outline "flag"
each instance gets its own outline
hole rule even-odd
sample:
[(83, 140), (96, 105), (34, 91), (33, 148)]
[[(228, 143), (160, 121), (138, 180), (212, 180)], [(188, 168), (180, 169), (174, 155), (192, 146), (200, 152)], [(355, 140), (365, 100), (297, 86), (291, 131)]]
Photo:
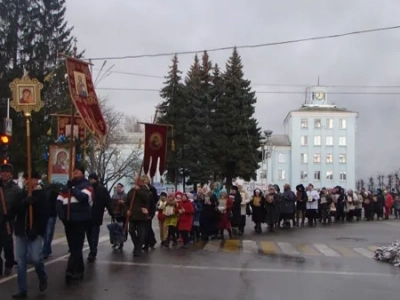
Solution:
[(167, 137), (168, 127), (167, 125), (153, 124), (145, 123), (145, 132), (144, 155), (143, 166), (145, 174), (149, 174), (153, 178), (157, 170), (157, 165), (159, 160), (159, 171), (161, 175), (164, 173), (166, 164), (167, 144)]
[(70, 93), (72, 100), (83, 121), (86, 126), (86, 128), (96, 136), (100, 138), (107, 135), (107, 128), (100, 106), (94, 87), (94, 86), (89, 68), (89, 63), (84, 61), (69, 57), (66, 57), (66, 66)]

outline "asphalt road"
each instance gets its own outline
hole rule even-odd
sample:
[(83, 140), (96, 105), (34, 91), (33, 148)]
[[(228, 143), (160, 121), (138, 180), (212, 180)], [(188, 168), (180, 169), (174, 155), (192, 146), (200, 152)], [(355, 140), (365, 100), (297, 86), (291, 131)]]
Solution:
[[(47, 270), (49, 274), (49, 289), (43, 294), (38, 293), (37, 280), (33, 271), (29, 275), (30, 299), (97, 299), (162, 299), (166, 300), (225, 299), (286, 299), (316, 299), (389, 300), (399, 298), (400, 269), (374, 260), (371, 255), (376, 247), (388, 244), (400, 238), (400, 221), (392, 220), (379, 222), (366, 222), (314, 228), (302, 228), (291, 230), (282, 230), (273, 234), (265, 233), (258, 235), (253, 233), (249, 223), (244, 239), (238, 239), (195, 244), (189, 250), (175, 249), (156, 249), (138, 258), (133, 258), (130, 241), (122, 253), (112, 251), (108, 241), (108, 234), (103, 227), (98, 258), (95, 264), (87, 264), (86, 277), (82, 283), (68, 287), (64, 284), (64, 271), (68, 249), (63, 241), (53, 246), (54, 255), (47, 261)], [(16, 287), (16, 280), (14, 276), (10, 278), (0, 279), (0, 300), (9, 299)]]

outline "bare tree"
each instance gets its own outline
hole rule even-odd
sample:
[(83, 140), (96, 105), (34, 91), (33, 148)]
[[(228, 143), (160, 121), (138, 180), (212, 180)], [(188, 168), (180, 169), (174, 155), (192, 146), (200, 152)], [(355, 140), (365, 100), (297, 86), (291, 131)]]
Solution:
[(125, 116), (124, 118), (124, 122), (123, 127), (124, 131), (128, 133), (133, 133), (142, 132), (144, 131), (143, 126), (144, 125), (140, 124), (138, 119), (134, 116)]
[(100, 184), (106, 186), (110, 192), (119, 181), (124, 178), (130, 178), (133, 182), (133, 177), (139, 168), (141, 163), (140, 154), (140, 150), (136, 149), (129, 144), (129, 140), (123, 127), (125, 116), (122, 112), (117, 111), (105, 101), (101, 101), (102, 110), (108, 129), (108, 134), (100, 140), (93, 138), (89, 139), (86, 155), (87, 165), (89, 172), (93, 172), (98, 175)]

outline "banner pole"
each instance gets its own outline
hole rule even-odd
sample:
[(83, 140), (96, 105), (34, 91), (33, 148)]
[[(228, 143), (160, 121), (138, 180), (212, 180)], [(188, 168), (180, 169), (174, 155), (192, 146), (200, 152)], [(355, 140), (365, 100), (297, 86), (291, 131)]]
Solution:
[[(124, 232), (127, 232), (130, 215), (130, 214), (132, 211), (135, 198), (136, 194), (136, 190), (135, 188), (133, 192), (129, 203), (129, 207), (127, 215), (125, 224), (124, 225)], [(137, 181), (139, 181), (142, 174), (142, 172), (144, 165), (144, 158), (143, 158), (138, 174), (138, 175), (134, 183), (134, 187), (135, 186)], [(153, 120), (153, 124), (156, 123), (157, 119), (158, 108), (156, 108), (155, 114)]]
[[(74, 135), (73, 130), (74, 132), (75, 114), (75, 106), (72, 100), (71, 103), (71, 114), (70, 116), (71, 120), (71, 124), (69, 150), (69, 180), (73, 180), (73, 169), (75, 157), (73, 157), (74, 151), (73, 152), (74, 142)], [(72, 191), (70, 188), (68, 191), (67, 216), (67, 221), (71, 220), (70, 219), (70, 211), (71, 201)], [(77, 48), (76, 41), (75, 39), (74, 52), (74, 56), (76, 59), (77, 53)]]

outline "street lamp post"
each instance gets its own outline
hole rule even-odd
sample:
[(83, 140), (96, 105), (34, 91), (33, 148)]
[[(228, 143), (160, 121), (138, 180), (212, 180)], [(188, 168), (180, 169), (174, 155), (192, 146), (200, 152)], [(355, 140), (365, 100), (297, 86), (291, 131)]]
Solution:
[[(268, 183), (268, 159), (269, 159), (271, 155), (271, 151), (270, 139), (272, 135), (273, 131), (268, 129), (263, 131), (265, 137), (265, 141), (263, 145), (263, 154), (264, 152), (263, 159), (263, 163), (262, 161), (263, 168), (263, 172), (265, 175), (263, 178), (265, 177), (266, 183)], [(265, 165), (265, 170), (264, 167), (264, 163)], [(263, 181), (262, 184), (264, 187)]]

